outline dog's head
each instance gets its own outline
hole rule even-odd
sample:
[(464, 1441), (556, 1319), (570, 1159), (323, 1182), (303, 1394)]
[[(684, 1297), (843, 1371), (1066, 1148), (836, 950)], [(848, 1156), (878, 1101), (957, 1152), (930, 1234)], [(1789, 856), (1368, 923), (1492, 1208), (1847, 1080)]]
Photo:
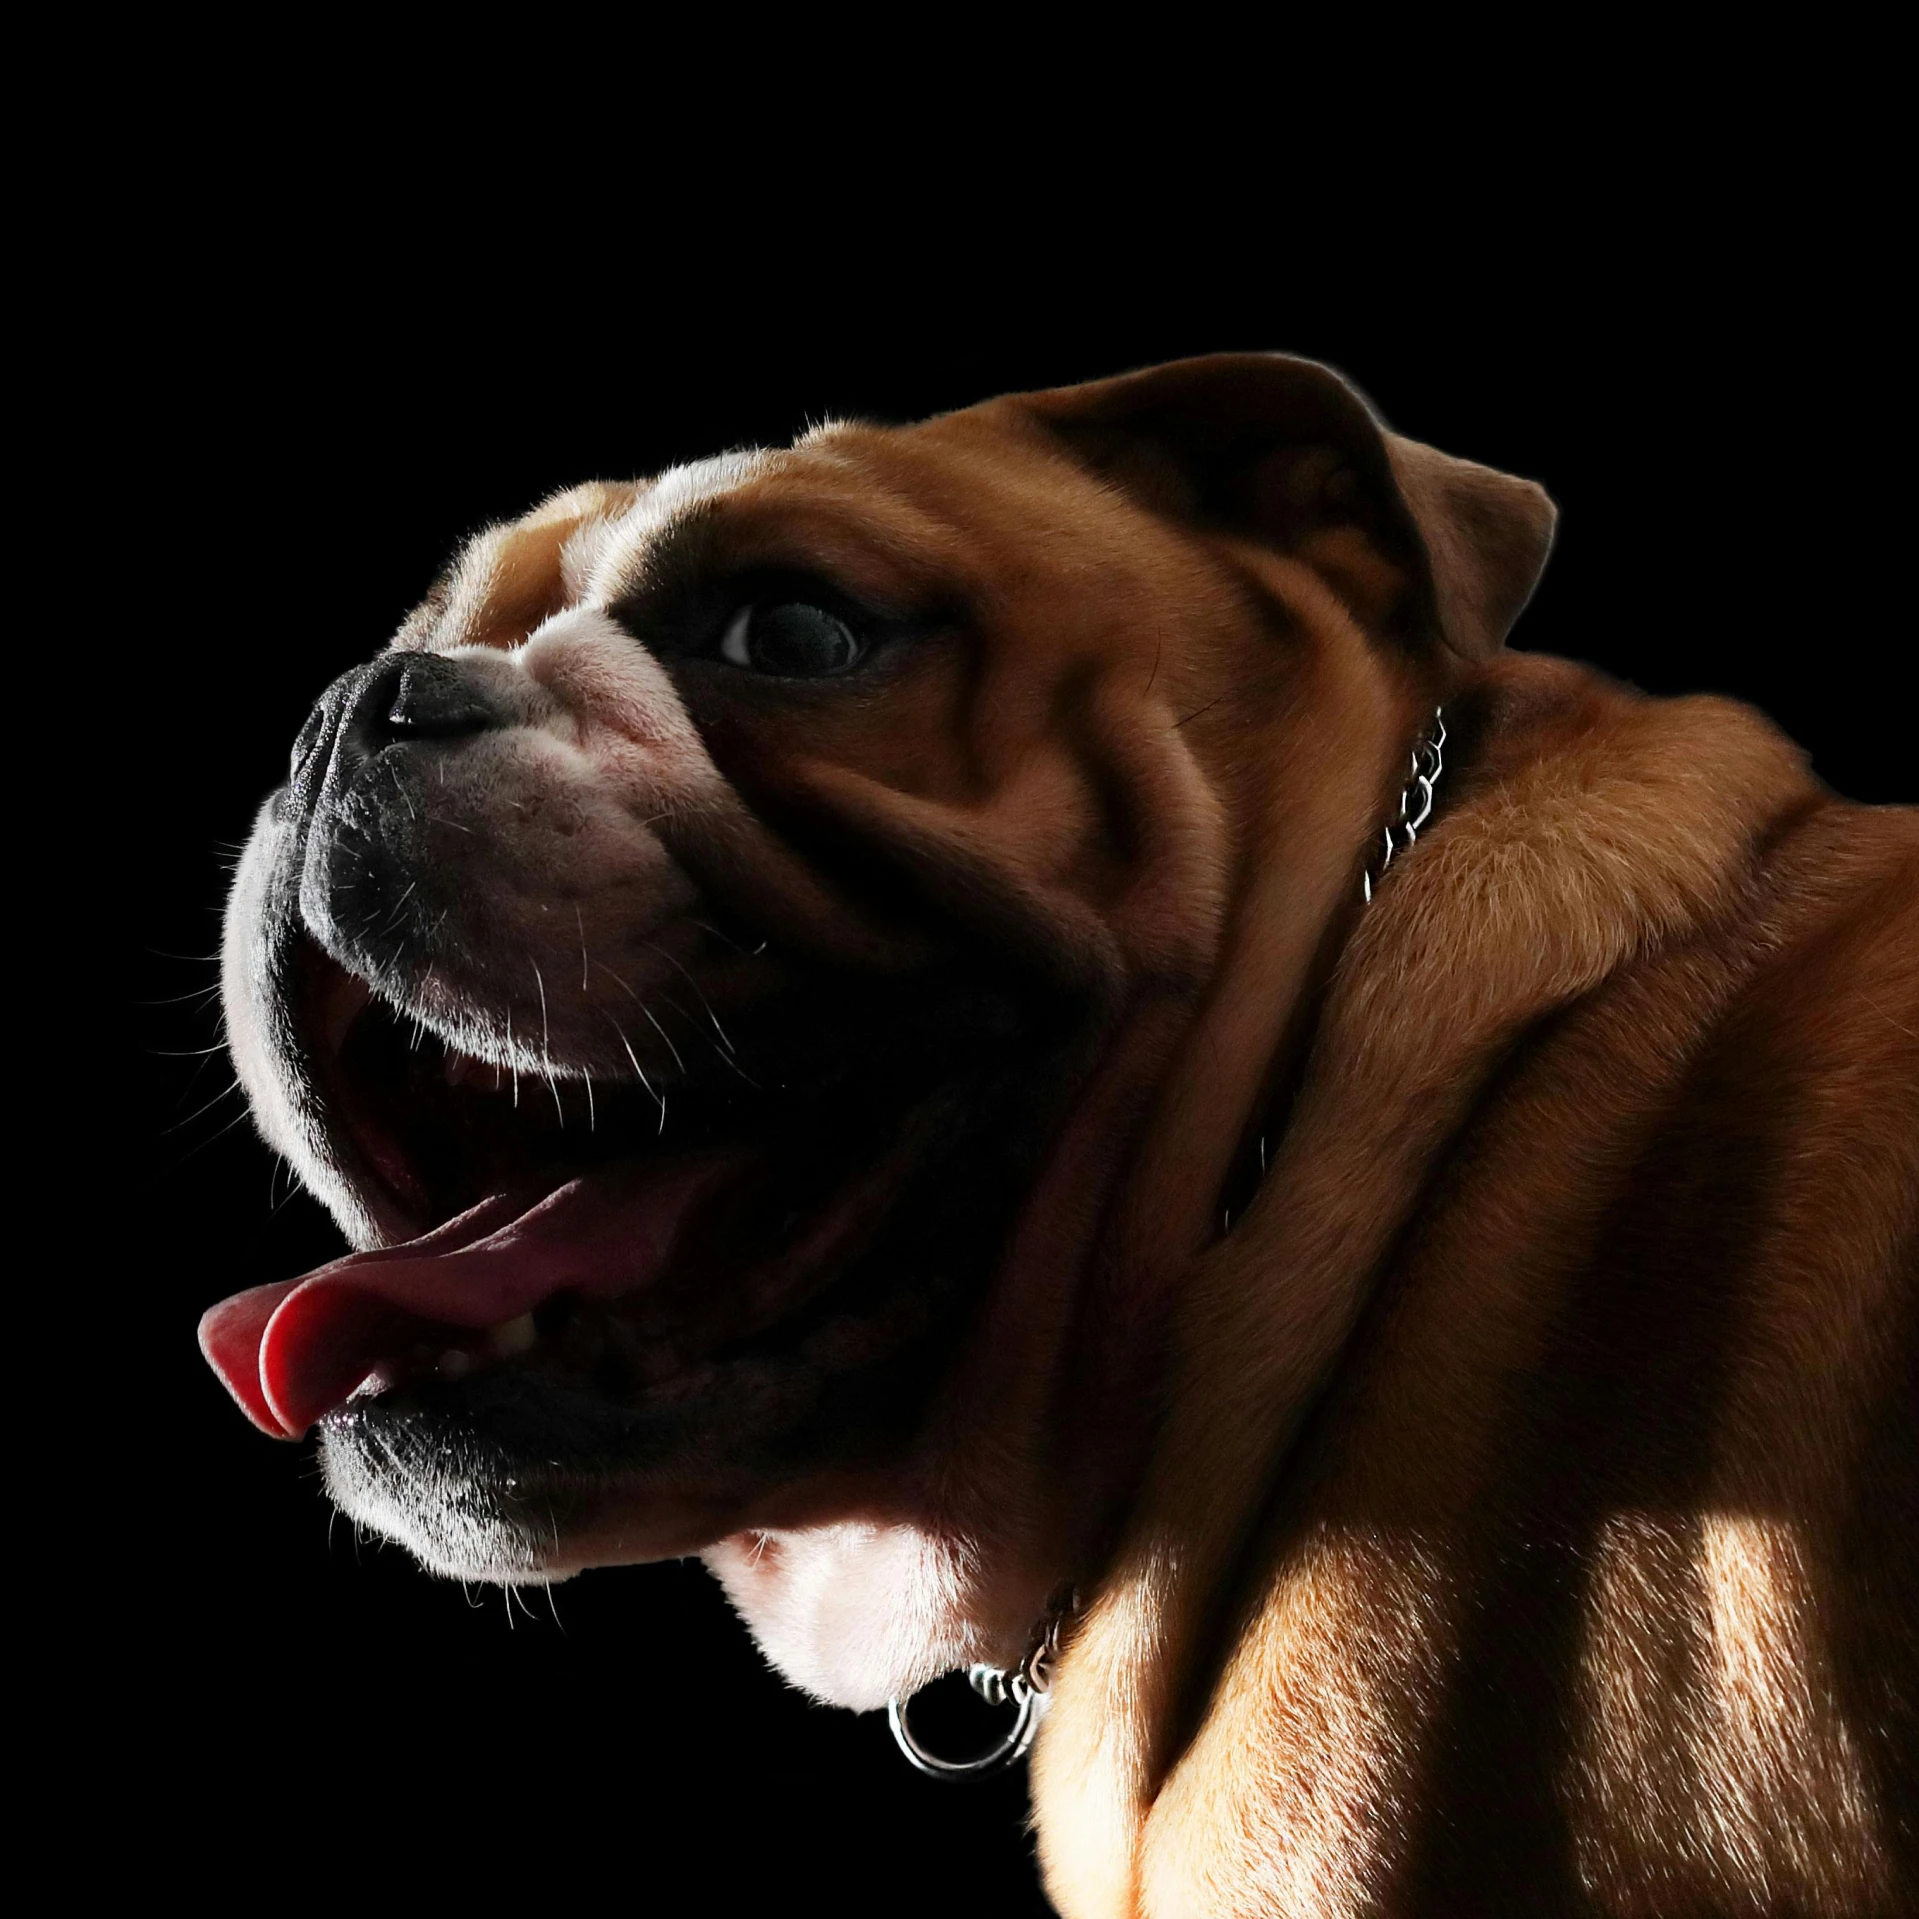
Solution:
[(473, 541), (383, 654), (323, 695), (255, 829), (229, 905), (224, 990), (234, 1053), (261, 1127), (363, 1250), (303, 1280), (246, 1293), (207, 1316), (208, 1355), (259, 1425), (290, 1436), (318, 1424), (330, 1491), (343, 1510), (460, 1577), (545, 1580), (587, 1565), (705, 1551), (777, 1662), (822, 1696), (867, 1705), (966, 1658), (1005, 1658), (1111, 1519), (1148, 1438), (1168, 1301), (1205, 1245), (1306, 980), (1323, 961), (1426, 713), (1503, 638), (1543, 563), (1552, 513), (1538, 489), (1391, 436), (1325, 368), (1274, 356), (1228, 356), (986, 405), (903, 430), (833, 424), (782, 451), (725, 456), (636, 484), (585, 486)]

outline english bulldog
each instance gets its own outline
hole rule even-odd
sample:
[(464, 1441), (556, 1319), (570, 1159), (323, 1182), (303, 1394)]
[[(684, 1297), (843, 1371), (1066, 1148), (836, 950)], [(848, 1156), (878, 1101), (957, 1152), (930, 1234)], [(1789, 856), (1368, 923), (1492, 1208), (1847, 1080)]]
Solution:
[(317, 1435), (338, 1508), (460, 1579), (544, 1583), (595, 1565), (702, 1554), (773, 1665), (817, 1698), (867, 1710), (968, 1663), (1019, 1671), (1038, 1635), (1059, 1643), (1031, 1779), (1046, 1889), (1066, 1916), (1885, 1913), (1917, 1910), (1914, 1517), (1919, 1508), (1919, 814), (1840, 801), (1769, 722), (1722, 698), (1649, 699), (1568, 662), (1501, 651), (1547, 557), (1555, 511), (1539, 487), (1394, 435), (1332, 370), (1294, 357), (1230, 354), (988, 403), (903, 429), (846, 422), (632, 483), (586, 484), (474, 539), (377, 658), (326, 690), (255, 826), (227, 912), (223, 985), (232, 1050), (259, 1124), (360, 1250), (209, 1312), (202, 1346), (243, 1410), (272, 1436)]

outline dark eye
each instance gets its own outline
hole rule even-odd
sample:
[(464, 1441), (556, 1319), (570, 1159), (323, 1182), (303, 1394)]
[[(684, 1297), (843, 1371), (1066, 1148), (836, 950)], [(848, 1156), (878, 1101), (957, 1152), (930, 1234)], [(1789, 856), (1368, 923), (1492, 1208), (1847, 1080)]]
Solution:
[(728, 625), (720, 643), (720, 656), (729, 663), (761, 673), (786, 677), (824, 677), (845, 673), (858, 664), (867, 649), (843, 620), (818, 606), (796, 601), (771, 604), (751, 604), (738, 610)]

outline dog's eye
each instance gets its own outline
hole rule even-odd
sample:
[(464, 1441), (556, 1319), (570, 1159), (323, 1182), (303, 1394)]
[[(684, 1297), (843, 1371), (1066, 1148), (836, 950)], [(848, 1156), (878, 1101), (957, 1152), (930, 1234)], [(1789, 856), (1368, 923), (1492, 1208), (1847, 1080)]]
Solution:
[(721, 638), (720, 656), (729, 663), (765, 674), (796, 678), (833, 676), (847, 672), (859, 663), (867, 649), (844, 621), (824, 609), (801, 601), (749, 605), (735, 613)]

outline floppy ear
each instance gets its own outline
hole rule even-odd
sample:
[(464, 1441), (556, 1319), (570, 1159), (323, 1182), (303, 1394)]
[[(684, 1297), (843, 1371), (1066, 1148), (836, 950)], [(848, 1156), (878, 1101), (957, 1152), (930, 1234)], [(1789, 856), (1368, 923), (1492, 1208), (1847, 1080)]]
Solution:
[(1020, 396), (1018, 401), (1084, 462), (1158, 511), (1299, 552), (1387, 630), (1430, 634), (1463, 659), (1482, 659), (1498, 649), (1534, 589), (1551, 546), (1556, 510), (1542, 487), (1392, 434), (1342, 376), (1317, 362), (1276, 354), (1227, 354), (1180, 361), (1114, 379)]

